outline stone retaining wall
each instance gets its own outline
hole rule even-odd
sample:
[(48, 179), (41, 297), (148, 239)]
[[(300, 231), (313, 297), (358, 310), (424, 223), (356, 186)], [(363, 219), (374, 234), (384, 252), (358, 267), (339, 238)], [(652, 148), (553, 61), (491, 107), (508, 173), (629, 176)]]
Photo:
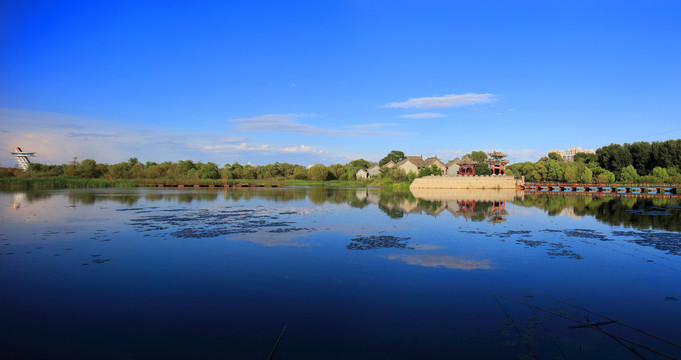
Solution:
[(413, 188), (409, 190), (416, 198), (431, 201), (482, 201), (486, 202), (497, 201), (512, 201), (518, 198), (522, 198), (522, 192), (519, 192), (514, 189), (489, 189), (484, 190), (478, 189), (433, 189)]
[(410, 189), (516, 189), (516, 186), (524, 186), (524, 177), (516, 178), (512, 176), (500, 175), (478, 176), (434, 176), (429, 176), (415, 179), (410, 186)]

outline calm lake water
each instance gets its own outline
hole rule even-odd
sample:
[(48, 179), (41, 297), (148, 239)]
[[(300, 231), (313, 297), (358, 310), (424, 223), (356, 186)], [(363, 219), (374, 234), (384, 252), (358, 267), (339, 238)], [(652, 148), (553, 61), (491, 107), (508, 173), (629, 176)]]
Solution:
[(139, 189), (0, 192), (0, 352), (4, 358), (73, 359), (267, 359), (286, 325), (275, 359), (565, 358), (570, 359), (639, 358), (632, 350), (647, 358), (681, 357), (681, 333), (681, 201), (672, 199), (649, 200), (525, 195), (500, 191), (403, 193), (366, 189), (286, 188), (280, 189)]

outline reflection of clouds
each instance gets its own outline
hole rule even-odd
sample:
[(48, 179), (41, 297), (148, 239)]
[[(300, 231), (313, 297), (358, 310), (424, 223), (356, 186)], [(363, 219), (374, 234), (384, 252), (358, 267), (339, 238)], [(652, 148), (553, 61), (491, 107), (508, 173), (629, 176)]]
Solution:
[(311, 245), (302, 241), (301, 238), (309, 236), (313, 231), (308, 231), (307, 234), (303, 235), (298, 231), (280, 233), (276, 233), (261, 231), (255, 233), (241, 234), (235, 236), (230, 239), (235, 240), (253, 242), (264, 246), (271, 247), (285, 246), (292, 247), (308, 247)]
[(286, 207), (282, 207), (280, 210), (279, 214), (282, 215), (294, 214), (297, 215), (309, 215), (313, 213), (313, 209), (306, 208)]
[(394, 254), (387, 257), (390, 260), (399, 260), (411, 265), (416, 265), (428, 267), (442, 267), (450, 269), (470, 271), (468, 270), (485, 269), (492, 269), (491, 260), (487, 259), (479, 260), (469, 259), (457, 256), (434, 254)]
[(410, 246), (412, 247), (416, 250), (434, 250), (443, 249), (446, 247), (444, 246), (435, 245), (425, 244), (414, 244)]

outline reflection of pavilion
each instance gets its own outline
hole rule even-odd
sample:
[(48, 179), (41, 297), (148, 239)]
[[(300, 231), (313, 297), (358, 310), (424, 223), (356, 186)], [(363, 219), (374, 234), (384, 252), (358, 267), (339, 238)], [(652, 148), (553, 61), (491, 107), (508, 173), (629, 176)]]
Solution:
[(523, 194), (510, 189), (488, 190), (442, 189), (412, 189), (411, 192), (415, 197), (405, 196), (383, 195), (378, 191), (367, 189), (358, 189), (355, 194), (356, 198), (361, 201), (378, 205), (384, 211), (393, 212), (399, 216), (411, 214), (437, 216), (446, 210), (456, 217), (463, 217), (467, 220), (476, 221), (483, 221), (487, 218), (490, 223), (499, 223), (507, 220), (508, 212), (505, 208), (505, 203), (518, 198), (522, 198)]
[(456, 206), (450, 206), (449, 202), (447, 203), (447, 207), (450, 212), (456, 217), (462, 216), (467, 220), (474, 216), (476, 214), (475, 207), (476, 202), (473, 200), (463, 200), (459, 201), (456, 201)]
[(493, 201), (491, 206), (488, 211), (488, 222), (495, 224), (508, 220), (504, 217), (509, 214), (505, 207), (505, 201)]

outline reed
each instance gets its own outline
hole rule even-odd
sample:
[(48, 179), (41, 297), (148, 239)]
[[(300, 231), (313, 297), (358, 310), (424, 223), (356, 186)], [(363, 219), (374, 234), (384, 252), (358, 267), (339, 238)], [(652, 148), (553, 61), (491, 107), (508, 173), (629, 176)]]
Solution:
[(120, 187), (132, 187), (139, 186), (141, 182), (134, 180), (118, 180), (94, 179), (87, 179), (78, 177), (64, 176), (58, 176), (54, 177), (27, 178), (13, 177), (0, 178), (0, 188), (7, 189), (52, 189), (75, 188), (97, 188)]

